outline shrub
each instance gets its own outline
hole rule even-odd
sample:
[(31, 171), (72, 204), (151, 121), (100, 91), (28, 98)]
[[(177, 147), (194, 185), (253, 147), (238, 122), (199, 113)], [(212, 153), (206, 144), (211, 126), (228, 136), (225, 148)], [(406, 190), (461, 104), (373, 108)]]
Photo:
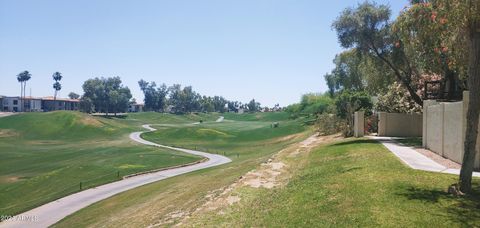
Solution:
[(343, 131), (345, 127), (345, 126), (344, 122), (338, 118), (335, 114), (331, 114), (325, 113), (319, 115), (316, 122), (318, 132), (322, 135), (329, 135), (338, 133)]

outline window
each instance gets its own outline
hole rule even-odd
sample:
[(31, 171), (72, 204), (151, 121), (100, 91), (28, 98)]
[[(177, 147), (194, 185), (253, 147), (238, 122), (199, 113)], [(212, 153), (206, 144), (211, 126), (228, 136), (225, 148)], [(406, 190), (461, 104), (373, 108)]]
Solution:
[(13, 105), (18, 105), (18, 100), (13, 100)]

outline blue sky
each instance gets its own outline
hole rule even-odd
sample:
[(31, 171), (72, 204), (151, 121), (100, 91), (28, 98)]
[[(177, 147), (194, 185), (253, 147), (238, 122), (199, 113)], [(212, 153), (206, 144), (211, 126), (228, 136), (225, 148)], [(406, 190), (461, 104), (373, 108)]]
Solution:
[[(331, 30), (331, 24), (343, 9), (357, 4), (357, 0), (332, 1), (310, 0), (156, 0), (149, 1), (88, 0), (67, 1), (57, 0), (0, 0), (0, 95), (19, 95), (20, 87), (15, 75), (24, 70), (29, 70), (33, 75), (27, 86), (27, 96), (31, 88), (33, 96), (53, 96), (52, 73), (59, 70), (64, 76), (60, 96), (64, 97), (72, 91), (82, 94), (81, 84), (86, 80), (93, 77), (120, 76), (124, 84), (128, 86), (137, 100), (144, 100), (137, 83), (140, 78), (158, 83), (192, 85), (197, 92), (206, 95), (222, 95), (228, 99), (246, 102), (253, 98), (266, 105), (280, 104), (287, 105), (298, 101), (301, 95), (308, 92), (322, 92), (328, 90), (322, 76), (333, 68), (332, 59), (342, 50), (338, 45), (335, 32)], [(389, 4), (395, 15), (407, 4), (407, 0), (376, 1)]]

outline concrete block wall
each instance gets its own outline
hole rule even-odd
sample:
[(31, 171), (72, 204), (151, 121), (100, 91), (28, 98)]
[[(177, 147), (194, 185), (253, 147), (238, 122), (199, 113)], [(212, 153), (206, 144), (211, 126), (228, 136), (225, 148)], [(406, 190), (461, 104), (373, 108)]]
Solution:
[(380, 112), (378, 114), (379, 121), (378, 126), (378, 136), (405, 137), (418, 137), (422, 136), (422, 131), (423, 127), (422, 120), (422, 114), (390, 113)]
[[(459, 102), (439, 102), (428, 100), (424, 101), (423, 112), (423, 137), (422, 141), (423, 147), (427, 148), (436, 153), (444, 157), (461, 164), (463, 159), (465, 131), (466, 129), (466, 112), (468, 108), (468, 92), (464, 92), (464, 100)], [(477, 152), (475, 160), (475, 168), (480, 169), (480, 133), (477, 139)]]
[(358, 111), (354, 113), (354, 137), (363, 137), (364, 135), (365, 128), (364, 123), (365, 116), (364, 118), (364, 111)]

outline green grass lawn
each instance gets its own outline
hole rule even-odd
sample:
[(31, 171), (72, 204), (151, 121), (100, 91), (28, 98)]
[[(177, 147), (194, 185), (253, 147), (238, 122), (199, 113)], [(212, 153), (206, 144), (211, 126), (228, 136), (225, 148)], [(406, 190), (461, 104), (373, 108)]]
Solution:
[(421, 147), (422, 145), (422, 137), (410, 137), (406, 138), (400, 138), (395, 140), (407, 146), (414, 147)]
[(147, 112), (141, 112), (137, 113), (129, 113), (125, 119), (129, 122), (139, 123), (144, 124), (181, 124), (192, 123), (201, 121), (214, 121), (218, 119), (221, 114), (217, 113), (196, 113), (181, 115), (176, 115), (167, 113)]
[(159, 130), (143, 134), (142, 137), (147, 140), (163, 144), (185, 148), (196, 149), (209, 152), (224, 154), (234, 159), (240, 158), (241, 159), (253, 157), (257, 157), (260, 152), (282, 140), (281, 137), (292, 135), (303, 132), (307, 129), (297, 121), (293, 121), (286, 119), (281, 121), (277, 120), (281, 125), (277, 128), (270, 127), (272, 122), (259, 120), (255, 121), (249, 120), (247, 121), (226, 119), (223, 123), (210, 122), (196, 125), (165, 126), (159, 125), (152, 125)]
[(345, 140), (337, 143), (320, 147), (308, 155), (308, 164), (298, 172), (285, 187), (277, 188), (273, 190), (242, 187), (235, 193), (243, 200), (219, 214), (215, 211), (191, 218), (185, 226), (222, 227), (385, 227), (472, 227), (480, 225), (480, 179), (474, 179), (475, 193), (471, 196), (457, 198), (446, 193), (448, 186), (457, 181), (458, 176), (413, 170), (401, 163), (396, 157), (380, 144), (371, 140)]
[[(291, 144), (302, 140), (311, 134), (311, 130), (298, 121), (288, 119), (288, 115), (281, 113), (237, 114), (226, 113), (224, 123), (207, 122), (197, 125), (166, 126), (162, 125), (154, 126), (158, 131), (142, 135), (145, 139), (164, 144), (190, 148), (195, 148), (223, 154), (224, 153), (232, 159), (231, 163), (171, 178), (134, 189), (117, 195), (92, 205), (66, 218), (56, 225), (57, 227), (88, 226), (99, 227), (97, 226), (116, 227), (121, 226), (142, 227), (157, 223), (162, 216), (180, 210), (193, 210), (204, 202), (206, 195), (232, 183), (244, 174), (264, 162), (275, 153)], [(279, 128), (271, 128), (272, 120), (280, 123)]]
[(208, 117), (182, 116), (176, 116), (167, 114), (147, 113), (130, 115), (125, 119), (94, 117), (75, 112), (51, 112), (47, 113), (28, 113), (0, 118), (0, 214), (7, 215), (12, 215), (26, 210), (80, 190), (80, 181), (83, 189), (120, 179), (124, 175), (196, 161), (201, 158), (182, 153), (136, 144), (128, 138), (130, 132), (141, 130), (142, 120), (135, 120), (137, 117), (146, 121), (150, 118), (157, 123), (168, 122), (172, 120), (187, 122), (191, 119)]

